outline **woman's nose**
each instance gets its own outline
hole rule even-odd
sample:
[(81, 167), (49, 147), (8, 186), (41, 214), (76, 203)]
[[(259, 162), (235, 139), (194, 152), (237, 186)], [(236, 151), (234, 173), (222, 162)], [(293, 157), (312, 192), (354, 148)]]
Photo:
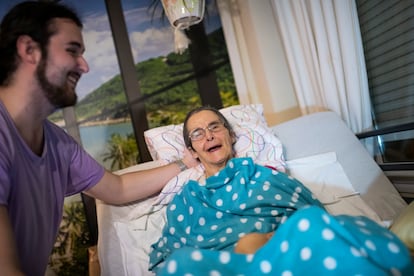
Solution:
[(214, 139), (214, 135), (213, 132), (208, 129), (206, 129), (206, 138), (209, 142), (210, 141)]

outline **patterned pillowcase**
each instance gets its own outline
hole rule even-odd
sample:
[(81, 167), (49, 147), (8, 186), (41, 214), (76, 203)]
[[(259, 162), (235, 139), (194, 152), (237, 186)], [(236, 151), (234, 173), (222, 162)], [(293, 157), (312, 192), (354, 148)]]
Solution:
[[(268, 126), (263, 114), (263, 106), (259, 104), (253, 105), (237, 105), (221, 109), (220, 111), (228, 120), (235, 132), (237, 140), (234, 146), (237, 157), (250, 157), (258, 163), (271, 166), (281, 171), (285, 171), (285, 163), (283, 155), (283, 149), (281, 141), (274, 135)], [(153, 160), (163, 160), (167, 163), (175, 160), (181, 158), (185, 147), (182, 135), (183, 123), (176, 125), (171, 125), (163, 126), (147, 130), (144, 134), (146, 143)]]
[[(280, 171), (285, 172), (285, 163), (282, 144), (278, 138), (274, 135), (268, 126), (263, 114), (263, 106), (258, 104), (256, 105), (241, 105), (233, 106), (221, 109), (220, 112), (226, 117), (233, 128), (237, 139), (234, 148), (237, 157), (251, 157), (256, 163), (272, 167)], [(181, 158), (185, 147), (184, 140), (182, 136), (183, 123), (178, 125), (168, 125), (147, 130), (144, 134), (147, 146), (151, 155), (154, 160), (160, 160), (162, 164), (171, 162)], [(191, 179), (198, 180), (203, 176), (203, 168), (200, 164), (199, 166), (185, 170), (169, 181), (163, 189), (158, 197), (154, 202), (154, 205), (161, 205), (168, 204), (176, 193)]]

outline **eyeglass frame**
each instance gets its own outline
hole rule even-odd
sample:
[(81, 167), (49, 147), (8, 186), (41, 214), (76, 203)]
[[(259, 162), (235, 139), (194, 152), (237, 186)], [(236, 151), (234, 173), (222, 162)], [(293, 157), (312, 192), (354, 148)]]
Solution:
[[(188, 136), (190, 140), (190, 141), (194, 142), (195, 141), (199, 141), (206, 137), (207, 133), (207, 129), (210, 133), (214, 133), (219, 132), (227, 128), (225, 123), (219, 120), (209, 123), (205, 128), (200, 127), (193, 129), (195, 130), (190, 131)], [(195, 131), (202, 131), (202, 134), (200, 138), (196, 139), (195, 140), (192, 136)], [(218, 129), (216, 130), (210, 129), (214, 126), (222, 126)], [(224, 128), (221, 128), (222, 127)]]

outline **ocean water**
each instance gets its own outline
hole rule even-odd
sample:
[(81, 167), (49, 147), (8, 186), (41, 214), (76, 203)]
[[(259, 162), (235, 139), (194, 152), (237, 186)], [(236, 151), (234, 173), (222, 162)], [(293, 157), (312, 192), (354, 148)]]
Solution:
[(91, 155), (99, 162), (108, 169), (110, 169), (110, 161), (103, 162), (103, 156), (107, 151), (107, 144), (112, 134), (117, 133), (125, 137), (129, 134), (133, 132), (133, 128), (130, 121), (123, 123), (103, 125), (91, 126), (80, 127), (80, 133), (82, 144), (85, 150)]

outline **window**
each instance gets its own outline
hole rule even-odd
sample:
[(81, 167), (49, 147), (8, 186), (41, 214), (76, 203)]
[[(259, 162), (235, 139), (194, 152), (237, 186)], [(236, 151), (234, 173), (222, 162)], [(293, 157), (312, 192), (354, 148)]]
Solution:
[(396, 0), (388, 1), (364, 0), (357, 0), (357, 5), (366, 62), (373, 112), (374, 125), (378, 129), (388, 129), (397, 130), (407, 125), (408, 130), (396, 132), (381, 136), (379, 142), (382, 162), (414, 162), (414, 51), (414, 2), (409, 0), (401, 1)]
[(366, 0), (356, 0), (366, 63), (373, 114), (374, 125), (376, 129), (371, 133), (384, 135), (377, 136), (378, 153), (375, 158), (388, 177), (408, 203), (414, 199), (414, 113), (414, 6), (414, 2), (410, 0), (392, 0), (388, 1)]

